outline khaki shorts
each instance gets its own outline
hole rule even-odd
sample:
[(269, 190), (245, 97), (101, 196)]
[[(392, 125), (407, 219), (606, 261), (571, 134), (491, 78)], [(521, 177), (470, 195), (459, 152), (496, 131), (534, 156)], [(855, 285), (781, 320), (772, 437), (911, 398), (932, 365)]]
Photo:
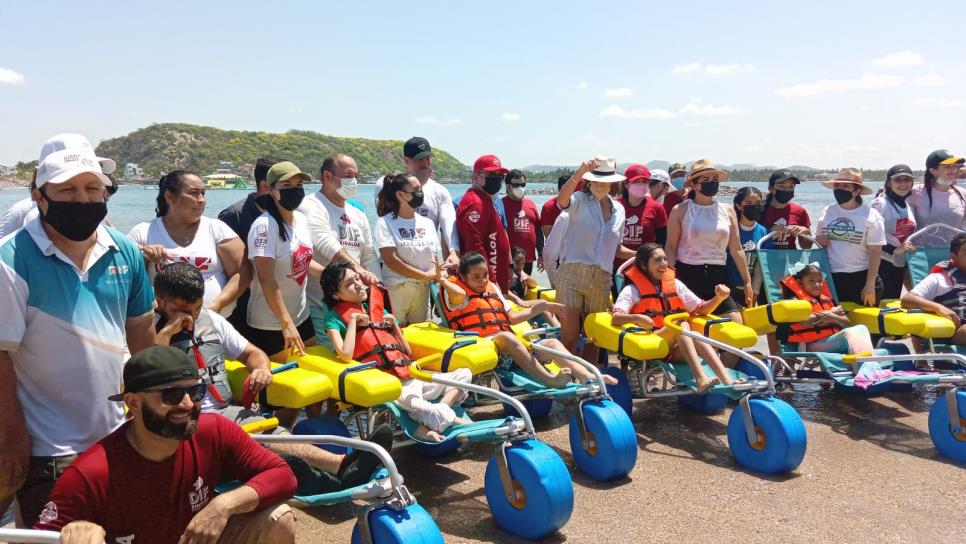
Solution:
[(595, 266), (582, 263), (566, 263), (560, 267), (557, 273), (557, 301), (566, 307), (580, 310), (582, 314), (608, 311), (610, 306), (610, 288), (612, 280), (611, 271)]
[(231, 516), (226, 525), (218, 542), (228, 544), (257, 544), (265, 541), (275, 526), (284, 515), (289, 514), (294, 517), (294, 511), (286, 504), (282, 503), (277, 505), (268, 507), (257, 511)]

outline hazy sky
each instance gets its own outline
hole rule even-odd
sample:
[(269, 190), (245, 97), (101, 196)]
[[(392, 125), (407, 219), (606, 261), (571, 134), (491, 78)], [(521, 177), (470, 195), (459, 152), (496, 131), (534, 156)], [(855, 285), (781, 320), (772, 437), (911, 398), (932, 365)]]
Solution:
[(469, 164), (480, 154), (497, 153), (507, 165), (574, 164), (597, 153), (613, 154), (621, 162), (709, 158), (722, 163), (881, 167), (904, 161), (918, 168), (934, 148), (966, 154), (966, 2), (783, 2), (547, 2), (543, 1), (423, 2), (180, 2), (50, 2), (0, 2), (0, 165), (35, 159), (44, 139), (60, 131), (81, 131), (95, 142), (158, 122), (185, 122), (226, 128), (273, 131), (304, 129), (342, 136), (403, 139), (419, 134)]

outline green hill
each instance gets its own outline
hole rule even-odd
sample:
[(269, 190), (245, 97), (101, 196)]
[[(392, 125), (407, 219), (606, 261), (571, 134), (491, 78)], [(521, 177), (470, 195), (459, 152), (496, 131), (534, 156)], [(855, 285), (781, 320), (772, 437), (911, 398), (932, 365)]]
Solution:
[[(195, 125), (166, 123), (148, 126), (121, 137), (105, 140), (97, 148), (97, 154), (117, 161), (119, 173), (127, 163), (136, 163), (143, 169), (145, 177), (155, 180), (168, 171), (178, 168), (192, 169), (203, 175), (216, 171), (222, 161), (231, 163), (235, 173), (250, 176), (257, 157), (272, 155), (290, 160), (316, 178), (324, 157), (337, 152), (349, 154), (358, 162), (361, 179), (403, 169), (402, 141), (336, 137), (309, 131), (291, 130), (283, 134), (249, 131), (233, 131)], [(469, 168), (444, 151), (434, 147), (434, 178), (438, 180), (467, 180)]]

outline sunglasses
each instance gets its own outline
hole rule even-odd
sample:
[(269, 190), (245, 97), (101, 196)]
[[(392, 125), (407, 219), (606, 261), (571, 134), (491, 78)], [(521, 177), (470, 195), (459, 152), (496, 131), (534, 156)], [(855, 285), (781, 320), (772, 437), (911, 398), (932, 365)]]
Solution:
[(522, 188), (526, 187), (527, 184), (525, 182), (523, 183), (509, 183), (510, 187)]
[(160, 393), (162, 402), (166, 405), (172, 406), (180, 404), (186, 393), (194, 403), (202, 400), (206, 391), (206, 385), (204, 382), (188, 386), (174, 386), (162, 388), (150, 389), (146, 389), (139, 392), (156, 392)]

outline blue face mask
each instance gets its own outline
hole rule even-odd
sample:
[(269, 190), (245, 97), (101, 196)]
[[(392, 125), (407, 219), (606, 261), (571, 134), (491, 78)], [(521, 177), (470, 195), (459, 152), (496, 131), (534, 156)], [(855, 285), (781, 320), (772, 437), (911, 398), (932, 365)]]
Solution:
[(675, 190), (681, 190), (686, 182), (687, 178), (686, 176), (683, 177), (673, 178), (670, 180), (672, 185), (674, 186)]

